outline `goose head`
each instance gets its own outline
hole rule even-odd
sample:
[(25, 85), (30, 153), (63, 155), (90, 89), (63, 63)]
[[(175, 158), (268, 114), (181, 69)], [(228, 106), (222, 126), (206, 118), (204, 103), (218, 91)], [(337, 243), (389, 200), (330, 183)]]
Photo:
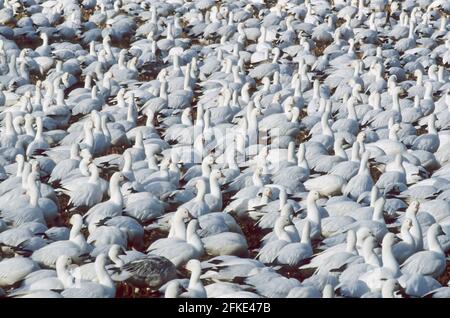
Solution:
[[(292, 221), (292, 214), (287, 213), (289, 212), (284, 212), (279, 215), (276, 221), (276, 226), (273, 228), (278, 227), (284, 229), (285, 227), (293, 224)], [(288, 204), (287, 204), (287, 205), (291, 206)], [(285, 209), (288, 210), (288, 208)]]
[(119, 185), (123, 182), (128, 180), (123, 173), (119, 171), (120, 172), (116, 172), (111, 176), (110, 183), (112, 185)]
[(384, 247), (391, 247), (395, 244), (399, 242), (401, 240), (393, 233), (388, 232), (383, 238), (382, 243), (383, 248)]
[(72, 264), (72, 258), (66, 255), (59, 255), (56, 261), (56, 270), (58, 279), (63, 283), (64, 287), (68, 288), (73, 286), (74, 282), (74, 277), (70, 274), (68, 270), (68, 266)]
[(264, 187), (261, 193), (261, 196), (264, 197), (270, 198), (272, 195), (272, 189), (268, 187)]
[(366, 134), (365, 132), (362, 132), (358, 133), (358, 134), (356, 138), (356, 141), (361, 144), (362, 142), (363, 144), (366, 138)]
[(412, 228), (413, 224), (412, 220), (409, 218), (405, 218), (405, 219), (402, 224), (401, 228), (401, 232), (406, 231), (408, 231)]
[(358, 229), (356, 233), (357, 243), (358, 246), (362, 246), (366, 239), (366, 238), (370, 237), (374, 238), (373, 235), (372, 231), (367, 227), (363, 226)]
[(273, 62), (274, 64), (277, 63), (281, 53), (281, 50), (277, 47), (276, 47), (272, 49), (273, 57)]
[(407, 214), (405, 215), (412, 214), (416, 214), (418, 212), (420, 204), (419, 201), (415, 200), (413, 200), (409, 205), (406, 211)]
[(175, 213), (175, 217), (184, 221), (184, 222), (188, 222), (192, 219), (194, 218), (187, 208), (181, 207), (179, 207)]
[(320, 195), (318, 191), (314, 190), (313, 190), (309, 192), (307, 197), (307, 201), (310, 202), (315, 202), (320, 199)]
[(395, 298), (395, 292), (399, 291), (401, 288), (401, 286), (397, 279), (388, 279), (383, 282), (381, 292), (382, 298)]
[(395, 87), (397, 86), (397, 77), (396, 75), (392, 75), (388, 78), (387, 85), (388, 89), (391, 90)]
[(186, 269), (187, 270), (191, 272), (191, 275), (195, 273), (199, 275), (200, 275), (201, 269), (201, 265), (199, 260), (195, 259), (192, 259), (188, 261), (185, 267)]
[(210, 177), (216, 180), (218, 180), (223, 177), (224, 177), (223, 173), (219, 170), (217, 169), (215, 169), (211, 171)]

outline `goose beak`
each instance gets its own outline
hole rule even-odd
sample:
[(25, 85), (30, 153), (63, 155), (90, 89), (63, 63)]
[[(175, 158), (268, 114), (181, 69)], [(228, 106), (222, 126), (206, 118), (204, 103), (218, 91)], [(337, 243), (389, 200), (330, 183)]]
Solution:
[(126, 252), (124, 248), (122, 246), (119, 250), (118, 256), (119, 254), (119, 256), (122, 255), (126, 255)]
[(188, 220), (188, 222), (193, 219), (195, 219), (197, 218), (190, 213), (192, 212), (188, 212), (187, 222)]

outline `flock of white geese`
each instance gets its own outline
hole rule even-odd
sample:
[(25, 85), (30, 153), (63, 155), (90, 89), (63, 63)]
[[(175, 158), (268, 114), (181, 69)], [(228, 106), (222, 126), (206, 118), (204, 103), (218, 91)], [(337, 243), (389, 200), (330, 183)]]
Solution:
[(0, 0), (0, 295), (6, 297), (233, 297), (287, 297), (291, 298), (322, 297), (450, 297), (447, 253), (450, 249), (450, 2), (443, 0), (237, 0)]

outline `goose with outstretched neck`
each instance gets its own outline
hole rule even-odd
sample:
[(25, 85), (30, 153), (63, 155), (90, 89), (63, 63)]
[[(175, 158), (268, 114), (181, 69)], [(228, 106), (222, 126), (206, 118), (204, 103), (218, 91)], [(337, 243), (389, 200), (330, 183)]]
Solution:
[(415, 250), (420, 252), (423, 248), (423, 237), (421, 224), (419, 222), (417, 218), (417, 214), (419, 210), (420, 204), (418, 201), (415, 200), (410, 203), (405, 213), (405, 217), (410, 219), (412, 224), (412, 225), (409, 231), (414, 241)]
[(189, 222), (186, 231), (186, 240), (173, 238), (158, 242), (153, 243), (147, 250), (148, 254), (162, 256), (168, 259), (177, 267), (185, 264), (192, 259), (199, 259), (204, 254), (204, 250), (202, 242), (197, 232), (199, 228), (198, 220), (194, 219)]
[(123, 203), (123, 196), (120, 190), (120, 183), (125, 180), (123, 173), (119, 172), (115, 172), (111, 177), (110, 181), (109, 188), (110, 197), (108, 201), (102, 202), (95, 205), (91, 208), (88, 211), (83, 217), (86, 221), (89, 226), (89, 233), (93, 232), (95, 229), (95, 223), (99, 222), (99, 221), (108, 217), (113, 217), (122, 215)]
[(320, 195), (318, 191), (313, 190), (308, 193), (306, 200), (306, 206), (307, 212), (306, 219), (295, 220), (293, 221), (298, 232), (302, 234), (303, 227), (307, 219), (310, 223), (311, 229), (311, 233), (310, 235), (311, 239), (317, 239), (321, 236), (322, 228), (321, 226), (322, 222), (322, 217), (319, 211), (319, 208), (316, 201), (320, 199)]
[(295, 267), (299, 266), (303, 262), (307, 259), (311, 257), (313, 253), (311, 242), (310, 231), (310, 221), (306, 220), (302, 230), (301, 238), (300, 242), (290, 243), (286, 245), (278, 252), (276, 262), (279, 264)]
[(363, 193), (371, 190), (374, 184), (373, 180), (370, 174), (369, 167), (368, 168), (369, 153), (365, 152), (361, 157), (359, 170), (356, 176), (352, 177), (348, 182), (344, 189), (344, 195), (348, 196), (354, 200), (355, 200)]
[(116, 290), (115, 284), (106, 268), (106, 254), (99, 254), (95, 260), (95, 271), (97, 278), (97, 282), (87, 281), (79, 281), (75, 279), (71, 282), (69, 274), (67, 272), (66, 266), (70, 259), (62, 254), (61, 261), (60, 275), (64, 280), (65, 282), (70, 284), (60, 294), (65, 298), (115, 298)]
[(209, 193), (205, 195), (205, 199), (206, 203), (211, 211), (221, 211), (222, 209), (223, 202), (222, 201), (222, 192), (220, 186), (219, 181), (223, 176), (222, 172), (216, 169), (212, 170), (209, 176), (209, 181), (210, 193)]
[(369, 271), (361, 276), (360, 280), (366, 283), (370, 290), (374, 291), (381, 290), (383, 281), (387, 279), (398, 278), (401, 274), (399, 265), (393, 253), (392, 247), (399, 239), (392, 233), (387, 233), (384, 237), (382, 243), (382, 266)]
[(347, 237), (346, 242), (329, 248), (317, 254), (312, 258), (310, 263), (302, 266), (301, 269), (316, 269), (316, 273), (321, 274), (326, 274), (330, 272), (335, 272), (344, 266), (350, 266), (351, 263), (356, 263), (360, 261), (361, 257), (358, 253), (356, 246), (356, 242), (357, 240), (355, 231), (349, 230), (347, 233)]
[(182, 207), (186, 208), (194, 217), (198, 217), (205, 214), (209, 213), (211, 211), (209, 206), (208, 205), (205, 201), (206, 189), (206, 182), (202, 179), (198, 179), (196, 183), (197, 193), (196, 197), (189, 201), (183, 204)]
[(68, 240), (57, 241), (43, 247), (33, 252), (31, 258), (43, 267), (55, 268), (56, 262), (59, 256), (64, 254), (72, 258), (76, 262), (80, 262), (83, 258), (92, 248), (88, 245), (84, 236), (81, 232), (83, 225), (83, 221), (82, 216), (78, 214), (74, 214), (70, 220), (72, 226)]
[(393, 251), (395, 256), (397, 260), (400, 264), (402, 263), (413, 254), (414, 254), (416, 250), (415, 246), (415, 242), (413, 237), (410, 232), (410, 231), (413, 226), (413, 221), (409, 218), (405, 218), (402, 224), (400, 232), (401, 237), (402, 241), (398, 243), (393, 246)]
[(431, 276), (436, 278), (443, 274), (445, 270), (446, 262), (445, 254), (439, 241), (437, 236), (445, 234), (439, 224), (435, 223), (429, 227), (427, 234), (428, 250), (418, 252), (410, 256), (401, 266), (401, 271), (404, 273), (413, 274), (415, 273), (427, 276)]
[(101, 202), (103, 195), (102, 187), (99, 175), (99, 169), (92, 163), (87, 170), (91, 173), (89, 177), (79, 178), (72, 180), (72, 182), (66, 183), (61, 191), (63, 193), (70, 197), (68, 204), (72, 206), (77, 207), (83, 206), (89, 208)]
[(292, 224), (291, 217), (288, 215), (280, 215), (277, 219), (274, 226), (273, 232), (277, 239), (272, 240), (263, 246), (260, 250), (256, 257), (262, 262), (268, 264), (275, 263), (278, 255), (282, 248), (289, 244), (294, 242), (288, 233), (285, 229), (288, 226)]
[(38, 172), (31, 172), (26, 179), (26, 194), (21, 196), (10, 198), (12, 199), (2, 210), (2, 218), (7, 222), (11, 224), (15, 227), (19, 226), (28, 222), (37, 222), (45, 224), (44, 212), (43, 208), (38, 204), (40, 203), (46, 209), (45, 202), (39, 202), (40, 197), (40, 193), (38, 184), (39, 176)]
[[(185, 267), (191, 274), (187, 288), (182, 288), (178, 280), (174, 280), (168, 283), (164, 294), (164, 298), (207, 298), (207, 292), (200, 278), (201, 272), (201, 263), (197, 260), (190, 260)], [(186, 290), (183, 293), (182, 290)]]

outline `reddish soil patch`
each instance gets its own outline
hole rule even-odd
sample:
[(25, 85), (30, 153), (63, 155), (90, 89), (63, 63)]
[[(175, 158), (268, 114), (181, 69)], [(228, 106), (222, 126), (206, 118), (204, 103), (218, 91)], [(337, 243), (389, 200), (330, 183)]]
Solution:
[(381, 175), (383, 173), (380, 170), (375, 167), (371, 165), (369, 171), (370, 169), (370, 173), (372, 178), (374, 182), (378, 182), (377, 181)]
[(443, 275), (440, 276), (437, 280), (441, 285), (446, 286), (450, 280), (450, 262), (446, 262), (446, 268)]
[(117, 285), (116, 292), (116, 298), (159, 298), (164, 295), (162, 295), (158, 290), (152, 290), (148, 288), (141, 288), (137, 289), (130, 285), (130, 284), (123, 282), (122, 282)]
[(237, 219), (237, 222), (241, 228), (246, 238), (249, 250), (250, 257), (254, 259), (257, 254), (256, 249), (259, 249), (262, 238), (271, 230), (263, 230), (257, 227), (252, 219), (248, 218)]
[(324, 41), (317, 41), (314, 50), (314, 54), (317, 58), (318, 57), (323, 55), (323, 51), (328, 47), (329, 43)]
[(148, 247), (154, 242), (159, 239), (167, 237), (168, 233), (159, 229), (153, 229), (149, 230), (146, 230), (144, 234), (144, 244), (142, 252), (145, 252)]

